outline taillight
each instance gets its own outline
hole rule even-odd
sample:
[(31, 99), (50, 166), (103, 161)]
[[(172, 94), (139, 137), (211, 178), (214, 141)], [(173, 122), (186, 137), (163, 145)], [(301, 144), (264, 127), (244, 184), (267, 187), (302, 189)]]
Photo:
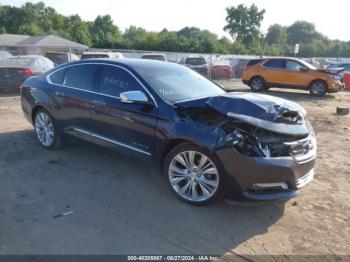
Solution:
[(246, 71), (248, 67), (246, 64), (243, 68), (243, 71)]
[(33, 71), (30, 69), (25, 69), (17, 71), (17, 73), (24, 75), (33, 75)]

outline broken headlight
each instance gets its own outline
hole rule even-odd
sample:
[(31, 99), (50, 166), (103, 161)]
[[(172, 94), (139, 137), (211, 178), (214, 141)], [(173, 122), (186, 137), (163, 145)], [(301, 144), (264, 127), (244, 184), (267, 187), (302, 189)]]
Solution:
[(268, 145), (264, 145), (260, 143), (256, 137), (252, 135), (245, 131), (236, 129), (231, 134), (231, 139), (232, 143), (238, 152), (242, 154), (247, 156), (260, 157), (269, 157), (271, 153), (270, 151), (270, 147)]

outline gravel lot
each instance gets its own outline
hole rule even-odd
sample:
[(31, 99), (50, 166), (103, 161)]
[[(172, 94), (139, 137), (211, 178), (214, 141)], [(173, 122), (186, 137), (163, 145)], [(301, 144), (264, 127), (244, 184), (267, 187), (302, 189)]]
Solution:
[[(0, 99), (0, 254), (218, 254), (240, 254), (244, 255), (265, 254), (339, 254), (350, 254), (350, 116), (337, 116), (335, 112), (338, 105), (350, 106), (350, 93), (344, 92), (316, 99), (303, 92), (276, 89), (267, 93), (296, 101), (306, 108), (317, 133), (318, 147), (317, 174), (314, 182), (303, 189), (301, 195), (285, 203), (276, 203), (253, 206), (234, 205), (223, 202), (207, 207), (193, 207), (179, 202), (168, 190), (159, 172), (143, 163), (91, 145), (70, 145), (58, 151), (48, 151), (41, 148), (35, 138), (31, 125), (24, 119), (20, 107), (20, 99), (15, 97), (4, 97)], [(249, 91), (239, 83), (227, 81), (222, 83), (228, 88)], [(54, 218), (58, 213), (75, 211), (64, 217)]]

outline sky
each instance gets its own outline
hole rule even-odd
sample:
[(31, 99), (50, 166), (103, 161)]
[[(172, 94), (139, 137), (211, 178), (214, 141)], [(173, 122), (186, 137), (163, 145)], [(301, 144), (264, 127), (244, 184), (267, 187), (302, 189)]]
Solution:
[[(64, 15), (69, 15), (78, 14), (85, 20), (94, 20), (97, 15), (104, 15), (109, 14), (113, 19), (115, 24), (122, 30), (132, 25), (139, 26), (151, 31), (159, 31), (166, 27), (169, 30), (178, 30), (186, 26), (195, 26), (203, 29), (207, 29), (215, 33), (220, 36), (229, 36), (224, 31), (226, 13), (225, 8), (229, 6), (234, 6), (242, 3), (248, 5), (255, 3), (260, 9), (264, 8), (266, 11), (261, 31), (266, 32), (268, 28), (271, 24), (278, 23), (284, 25), (289, 25), (298, 20), (305, 20), (314, 23), (318, 31), (332, 39), (336, 39), (350, 41), (350, 31), (348, 27), (350, 11), (350, 0), (319, 1), (315, 0), (243, 0), (156, 0), (100, 0), (96, 1), (78, 0), (42, 0), (45, 4), (54, 8), (60, 13)], [(27, 0), (0, 0), (0, 4), (7, 5), (21, 6)], [(37, 0), (33, 0), (30, 2), (38, 2)]]

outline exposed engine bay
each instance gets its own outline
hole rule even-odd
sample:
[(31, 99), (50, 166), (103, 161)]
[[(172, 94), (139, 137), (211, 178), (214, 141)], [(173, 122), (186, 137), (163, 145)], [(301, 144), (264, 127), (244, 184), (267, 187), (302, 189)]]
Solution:
[(180, 105), (182, 115), (194, 121), (210, 127), (219, 135), (219, 145), (231, 145), (240, 153), (246, 156), (255, 157), (293, 157), (307, 154), (311, 150), (316, 146), (313, 137), (313, 130), (311, 125), (306, 118), (306, 112), (302, 107), (295, 103), (286, 100), (263, 95), (247, 94), (232, 95), (210, 98), (206, 102), (206, 106), (202, 107), (187, 107), (187, 105)]

